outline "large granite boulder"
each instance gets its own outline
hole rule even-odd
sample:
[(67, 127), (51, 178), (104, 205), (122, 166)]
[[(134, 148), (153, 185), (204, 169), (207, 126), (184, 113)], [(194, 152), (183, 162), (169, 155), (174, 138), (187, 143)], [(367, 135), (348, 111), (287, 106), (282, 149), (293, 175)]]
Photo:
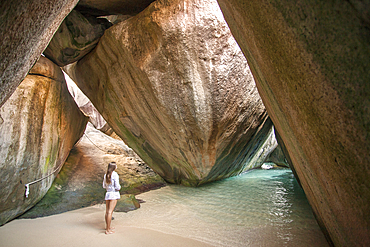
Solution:
[[(88, 97), (113, 129), (149, 166), (169, 182), (190, 185), (195, 185), (235, 175), (244, 170), (246, 163), (268, 136), (269, 127), (263, 128), (268, 118), (245, 59), (229, 30), (215, 1), (186, 0), (160, 1), (155, 2), (139, 14), (106, 30), (95, 49), (75, 64), (65, 67), (66, 71)], [(266, 129), (266, 134), (257, 134)]]
[(365, 1), (294, 1), (281, 0), (277, 1), (257, 0), (246, 1), (230, 0), (218, 0), (224, 15), (238, 43), (248, 60), (261, 96), (269, 114), (284, 143), (303, 188), (320, 224), (335, 246), (370, 246), (370, 83), (370, 64), (369, 21), (370, 5)]
[(37, 0), (13, 0), (11, 1), (2, 1), (0, 8), (0, 61), (0, 107), (7, 100), (27, 74), (31, 68), (39, 58), (63, 20), (75, 6), (78, 0), (53, 0), (49, 1)]
[(99, 39), (104, 33), (104, 31), (112, 25), (106, 18), (98, 18), (90, 16), (85, 16), (74, 9), (64, 20), (53, 37), (43, 54), (48, 58), (61, 67), (79, 60), (93, 49), (94, 49)]
[[(69, 154), (73, 146), (83, 134), (88, 119), (82, 114), (68, 92), (61, 69), (46, 58), (42, 56), (14, 93), (0, 109), (0, 226), (33, 206), (45, 195)], [(46, 178), (29, 186), (30, 192), (29, 197), (25, 198), (25, 185), (46, 176)]]

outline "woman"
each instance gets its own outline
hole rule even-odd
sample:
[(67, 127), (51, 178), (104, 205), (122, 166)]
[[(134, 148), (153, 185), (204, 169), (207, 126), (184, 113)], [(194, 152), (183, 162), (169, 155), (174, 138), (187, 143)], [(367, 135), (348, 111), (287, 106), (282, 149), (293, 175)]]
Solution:
[(106, 229), (105, 233), (110, 234), (114, 233), (113, 229), (115, 229), (111, 227), (112, 214), (115, 207), (117, 203), (117, 200), (120, 199), (120, 195), (119, 191), (121, 187), (119, 183), (119, 176), (115, 170), (117, 166), (115, 162), (110, 162), (112, 163), (109, 163), (107, 171), (105, 175), (104, 174), (103, 186), (106, 190), (107, 191), (105, 196), (106, 204), (106, 212), (105, 217), (106, 225)]

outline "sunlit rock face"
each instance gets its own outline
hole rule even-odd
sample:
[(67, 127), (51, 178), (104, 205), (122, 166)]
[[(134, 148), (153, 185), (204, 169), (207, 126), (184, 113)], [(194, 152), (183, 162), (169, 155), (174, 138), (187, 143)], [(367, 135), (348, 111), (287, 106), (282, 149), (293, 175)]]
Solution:
[(27, 74), (31, 68), (38, 59), (46, 47), (63, 20), (75, 6), (78, 0), (53, 0), (49, 1), (37, 0), (28, 1), (20, 0), (14, 0), (10, 1), (2, 1), (0, 8), (0, 35), (1, 33), (0, 52), (1, 59), (0, 68), (0, 107), (7, 100)]
[(363, 1), (351, 1), (321, 2), (316, 4), (312, 1), (253, 1), (219, 0), (220, 7), (237, 41), (247, 58), (256, 80), (257, 86), (269, 114), (285, 145), (304, 190), (320, 224), (336, 246), (370, 246), (370, 241), (370, 111), (370, 72), (369, 18), (368, 14), (370, 6)]
[(85, 16), (74, 9), (64, 20), (47, 47), (43, 54), (48, 58), (61, 67), (79, 60), (93, 49), (96, 45), (100, 38), (104, 33), (105, 29), (109, 28), (112, 24), (105, 18), (98, 18), (90, 16)]
[(111, 129), (107, 123), (88, 98), (83, 93), (72, 80), (68, 78), (68, 75), (66, 75), (66, 81), (68, 89), (71, 95), (79, 108), (85, 115), (89, 117), (89, 120), (96, 129), (101, 130), (103, 131), (107, 129)]
[[(65, 69), (91, 101), (118, 135), (153, 169), (169, 182), (195, 185), (235, 175), (244, 170), (247, 162), (263, 144), (271, 125), (256, 88), (246, 60), (231, 34), (215, 1), (178, 0), (176, 1), (157, 1), (139, 14), (106, 30), (97, 47), (81, 60)], [(266, 122), (269, 127), (263, 128)]]
[(68, 92), (62, 71), (48, 59), (41, 57), (39, 61), (33, 68), (14, 93), (0, 109), (0, 205), (0, 226), (30, 208), (44, 196), (52, 183), (57, 172), (37, 183), (30, 185), (30, 196), (25, 199), (25, 184), (46, 176), (62, 166), (73, 146), (83, 133), (88, 119), (82, 114)]

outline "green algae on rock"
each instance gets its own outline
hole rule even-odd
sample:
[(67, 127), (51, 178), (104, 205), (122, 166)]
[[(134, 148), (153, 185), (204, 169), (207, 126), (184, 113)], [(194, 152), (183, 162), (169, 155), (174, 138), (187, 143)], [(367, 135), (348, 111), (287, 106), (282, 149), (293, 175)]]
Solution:
[[(39, 61), (33, 68), (15, 92), (0, 109), (1, 120), (0, 131), (1, 140), (0, 145), (0, 205), (0, 225), (1, 225), (21, 214), (37, 203), (46, 193), (50, 187), (57, 173), (61, 168), (74, 144), (76, 143), (83, 133), (88, 119), (84, 116), (75, 103), (69, 93), (61, 69), (46, 58), (41, 57)], [(45, 176), (49, 176), (39, 182), (30, 185), (30, 193), (28, 198), (25, 197), (25, 184), (39, 179)]]
[(114, 211), (117, 212), (127, 212), (135, 210), (139, 208), (140, 208), (140, 204), (138, 200), (134, 197), (136, 196), (132, 194), (124, 194), (126, 195), (121, 195), (121, 199), (118, 200)]
[(89, 123), (86, 129), (85, 134), (73, 148), (61, 171), (60, 171), (51, 187), (42, 200), (31, 209), (21, 216), (21, 218), (32, 218), (56, 214), (105, 202), (104, 201), (105, 190), (102, 186), (103, 177), (106, 171), (108, 162), (115, 161), (117, 164), (117, 172), (120, 177), (120, 183), (122, 187), (120, 191), (122, 199), (120, 203), (123, 210), (138, 208), (135, 198), (131, 196), (127, 199), (125, 194), (138, 194), (153, 189), (159, 188), (166, 185), (163, 179), (149, 168), (123, 141), (112, 138), (97, 130)]

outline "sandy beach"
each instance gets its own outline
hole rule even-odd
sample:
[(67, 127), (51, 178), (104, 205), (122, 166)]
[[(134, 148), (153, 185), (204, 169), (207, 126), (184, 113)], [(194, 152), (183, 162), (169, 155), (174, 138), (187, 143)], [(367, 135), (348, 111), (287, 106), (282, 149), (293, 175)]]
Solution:
[[(265, 171), (253, 171), (240, 177), (217, 182), (211, 185), (194, 188), (175, 185), (171, 185), (137, 195), (137, 199), (141, 202), (139, 209), (127, 213), (114, 211), (112, 224), (116, 229), (114, 234), (105, 235), (105, 204), (100, 204), (46, 217), (31, 219), (16, 219), (0, 227), (0, 246), (69, 246), (105, 246), (110, 243), (116, 246), (154, 247), (162, 246), (201, 247), (205, 246), (224, 247), (267, 247), (280, 246), (295, 247), (328, 246), (324, 236), (316, 222), (309, 206), (298, 186), (289, 187), (293, 180), (291, 172), (285, 170)], [(285, 194), (276, 193), (276, 189), (286, 189), (290, 189)], [(280, 187), (272, 182), (280, 180)], [(248, 180), (249, 186), (244, 186)]]
[(138, 247), (142, 246), (149, 247), (169, 246), (174, 247), (178, 246), (207, 247), (212, 245), (195, 240), (161, 232), (142, 228), (132, 227), (125, 225), (124, 218), (119, 216), (126, 213), (114, 212), (114, 218), (112, 225), (116, 228), (114, 234), (106, 235), (104, 229), (105, 225), (104, 220), (105, 205), (96, 205), (94, 206), (76, 210), (56, 215), (34, 219), (26, 219), (14, 220), (0, 227), (0, 246), (4, 247), (17, 246), (39, 247), (40, 246), (100, 246), (123, 246), (128, 247), (133, 246)]

